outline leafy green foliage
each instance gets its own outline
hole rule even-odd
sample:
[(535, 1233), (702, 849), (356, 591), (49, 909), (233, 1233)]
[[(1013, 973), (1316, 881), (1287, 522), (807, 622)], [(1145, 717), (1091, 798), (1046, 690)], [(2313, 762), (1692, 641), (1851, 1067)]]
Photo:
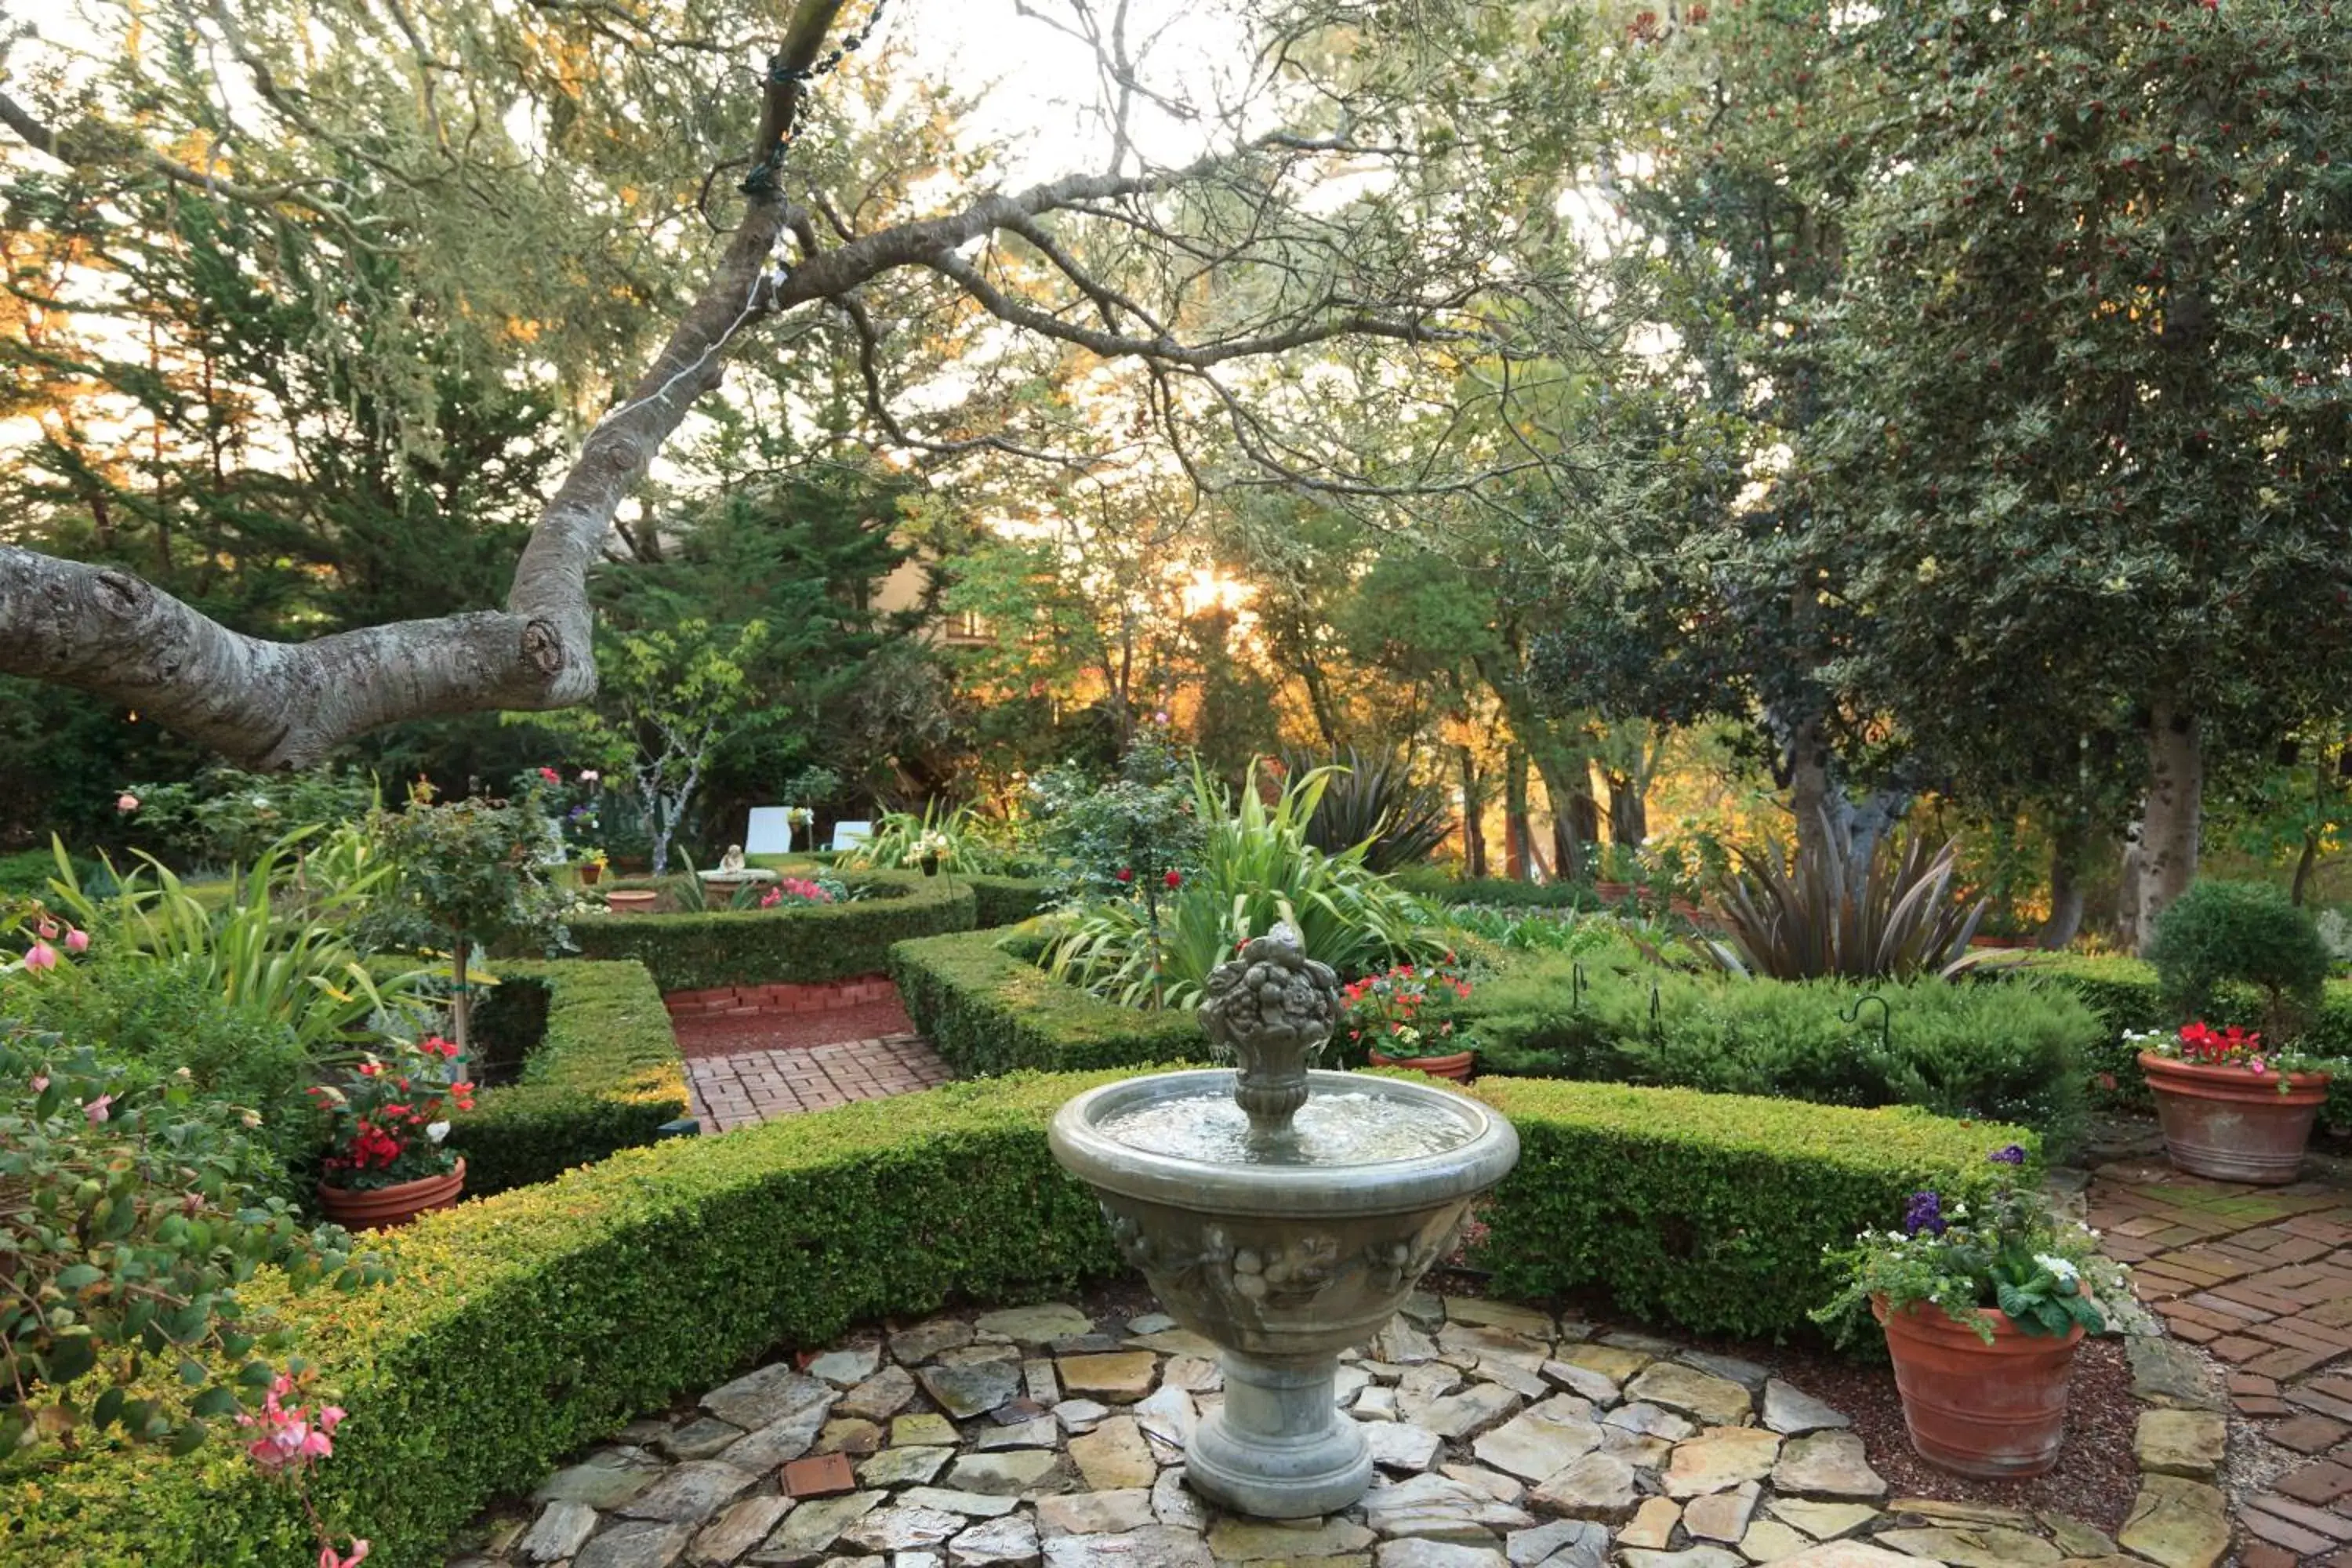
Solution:
[(1329, 770), (1330, 775), (1307, 826), (1307, 842), (1329, 855), (1361, 845), (1366, 868), (1385, 874), (1424, 862), (1454, 830), (1454, 823), (1444, 789), (1413, 777), (1409, 762), (1390, 755), (1368, 755), (1354, 746), (1324, 759), (1289, 758), (1292, 771)]
[(1118, 898), (1173, 870), (1185, 875), (1199, 867), (1206, 828), (1194, 784), (1177, 757), (1163, 746), (1148, 742), (1130, 746), (1116, 780), (1100, 784), (1080, 770), (1065, 766), (1037, 776), (1028, 787), (1034, 842), (1055, 888), (1067, 898)]
[(744, 985), (811, 983), (881, 973), (892, 942), (973, 927), (976, 895), (969, 880), (875, 870), (849, 878), (867, 894), (851, 901), (688, 913), (589, 915), (573, 918), (569, 929), (581, 957), (642, 962), (663, 993)]
[[(89, 935), (92, 962), (113, 965), (153, 966), (193, 976), (234, 1011), (289, 1026), (299, 1049), (313, 1059), (346, 1048), (369, 1036), (379, 1016), (415, 1010), (417, 977), (406, 973), (380, 984), (364, 965), (353, 931), (364, 910), (382, 896), (390, 878), (390, 866), (361, 858), (332, 863), (338, 873), (305, 886), (294, 852), (314, 831), (303, 829), (273, 844), (231, 879), (226, 906), (215, 909), (160, 862), (142, 855), (142, 864), (115, 876), (116, 892), (95, 898), (56, 879), (50, 886), (55, 907)], [(61, 870), (70, 864), (59, 845), (54, 849)]]
[(1363, 866), (1361, 846), (1330, 856), (1309, 844), (1307, 829), (1330, 773), (1324, 769), (1288, 778), (1271, 806), (1262, 799), (1253, 773), (1236, 798), (1196, 769), (1192, 810), (1205, 827), (1198, 865), (1172, 889), (1138, 875), (1139, 896), (1089, 900), (1060, 917), (1043, 963), (1055, 977), (1128, 1005), (1197, 1006), (1208, 973), (1247, 942), (1286, 921), (1299, 933), (1306, 953), (1349, 978), (1443, 953), (1447, 941), (1426, 907)]
[(901, 942), (888, 950), (888, 970), (911, 1020), (960, 1077), (991, 1076), (1023, 1069), (1054, 1071), (1208, 1060), (1212, 1053), (1196, 1018), (1189, 1012), (1148, 1010), (1116, 1005), (1056, 980), (1037, 965), (1045, 941), (1037, 932), (982, 930)]
[(369, 910), (368, 927), (382, 943), (417, 947), (459, 940), (479, 949), (499, 944), (560, 945), (566, 900), (546, 879), (541, 858), (550, 847), (547, 821), (528, 800), (502, 801), (469, 798), (439, 804), (414, 797), (401, 813), (380, 812), (372, 822), (373, 835), (388, 858), (393, 873)]
[[(1916, 1193), (1907, 1201), (1901, 1228), (1865, 1230), (1834, 1258), (1847, 1275), (1843, 1289), (1812, 1314), (1817, 1321), (1831, 1325), (1841, 1346), (1865, 1330), (1876, 1301), (1895, 1312), (1931, 1302), (1954, 1322), (1969, 1326), (1988, 1344), (1995, 1334), (1987, 1309), (2001, 1311), (2024, 1334), (2047, 1337), (2103, 1331), (2105, 1316), (2082, 1286), (2095, 1250), (2079, 1226), (2058, 1226), (2040, 1194), (2015, 1184), (2001, 1184), (1976, 1202), (1973, 1211), (1966, 1201), (1948, 1202), (1932, 1187)], [(2012, 1152), (2021, 1168), (2025, 1152), (2021, 1146)]]
[(2292, 1041), (2318, 1007), (2334, 963), (2309, 912), (2294, 905), (2284, 891), (2266, 884), (2201, 879), (2160, 915), (2146, 958), (2155, 969), (2162, 998), (2175, 1023), (2205, 1018), (2221, 984), (2231, 981), (2252, 988), (2263, 997), (2263, 1032), (2277, 1045)]
[(297, 1290), (325, 1279), (347, 1291), (385, 1277), (373, 1257), (354, 1258), (340, 1227), (306, 1226), (283, 1198), (262, 1196), (275, 1162), (250, 1136), (257, 1114), (197, 1094), (187, 1074), (135, 1073), (53, 1036), (0, 1024), (0, 1460), (43, 1439), (80, 1445), (110, 1429), (186, 1454), (271, 1378), (264, 1354), (286, 1350), (292, 1335), (267, 1312), (250, 1312), (241, 1289), (267, 1264)]
[(920, 814), (891, 812), (875, 820), (872, 837), (843, 851), (839, 863), (849, 868), (921, 869), (927, 861), (934, 868), (970, 873), (1001, 872), (1011, 858), (1003, 831), (971, 805), (950, 807), (936, 800), (927, 803)]
[(329, 767), (275, 776), (215, 766), (181, 783), (132, 784), (124, 793), (139, 803), (125, 817), (143, 840), (161, 843), (192, 864), (213, 868), (249, 866), (292, 833), (304, 828), (324, 829), (362, 817), (378, 803), (373, 782)]
[(1931, 852), (1924, 837), (1914, 835), (1899, 844), (1892, 835), (1874, 841), (1867, 866), (1853, 865), (1842, 834), (1824, 832), (1801, 845), (1791, 861), (1775, 843), (1764, 856), (1742, 854), (1743, 871), (1726, 883), (1719, 903), (1728, 943), (1702, 939), (1695, 945), (1726, 971), (1787, 981), (1827, 977), (1908, 979), (1923, 974), (1954, 975), (1971, 963), (1967, 952), (1985, 907), (1965, 908), (1952, 899), (1957, 840)]
[(2085, 1063), (2103, 1037), (2096, 1017), (2069, 994), (2021, 985), (1744, 982), (1658, 969), (1621, 950), (1575, 961), (1548, 956), (1508, 968), (1480, 983), (1460, 1011), (1486, 1072), (1664, 1085), (1855, 1106), (1913, 1105), (1944, 1115), (2032, 1125), (2055, 1147), (2069, 1147), (2083, 1129)]

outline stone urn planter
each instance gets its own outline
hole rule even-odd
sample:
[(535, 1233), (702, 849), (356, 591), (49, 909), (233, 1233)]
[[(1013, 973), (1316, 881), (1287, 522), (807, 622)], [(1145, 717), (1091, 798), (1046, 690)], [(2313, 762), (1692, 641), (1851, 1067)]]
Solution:
[(456, 1205), (462, 1194), (467, 1166), (461, 1156), (450, 1173), (369, 1190), (346, 1189), (320, 1184), (316, 1189), (327, 1217), (351, 1229), (380, 1230), (403, 1226), (423, 1213)]
[(659, 894), (654, 889), (615, 889), (605, 896), (606, 909), (613, 913), (649, 913), (654, 911)]
[(1471, 1078), (1475, 1058), (1475, 1051), (1466, 1050), (1439, 1055), (1405, 1057), (1391, 1057), (1375, 1049), (1369, 1052), (1369, 1061), (1375, 1067), (1410, 1069), (1457, 1082), (1467, 1082)]
[(2260, 1184), (2284, 1184), (2295, 1180), (2310, 1132), (2331, 1080), (2326, 1073), (2258, 1073), (2245, 1067), (2193, 1063), (2142, 1051), (2137, 1059), (2156, 1100), (2168, 1157), (2176, 1169), (2216, 1179)]
[(1964, 1476), (1994, 1479), (2036, 1477), (2054, 1468), (2063, 1438), (2072, 1369), (2084, 1329), (2075, 1324), (2064, 1337), (2025, 1334), (1998, 1310), (1983, 1310), (1994, 1331), (1989, 1344), (1969, 1324), (1954, 1321), (1933, 1302), (1919, 1302), (1893, 1312), (1881, 1298), (1873, 1301), (1873, 1312), (1884, 1328), (1912, 1445), (1922, 1458)]

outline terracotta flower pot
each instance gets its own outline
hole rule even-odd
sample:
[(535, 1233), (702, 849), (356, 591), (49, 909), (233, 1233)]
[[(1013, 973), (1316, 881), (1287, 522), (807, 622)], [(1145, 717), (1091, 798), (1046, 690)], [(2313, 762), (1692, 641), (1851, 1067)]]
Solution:
[(1621, 903), (1633, 895), (1636, 884), (1627, 882), (1601, 880), (1594, 884), (1595, 895), (1606, 903)]
[(2084, 1329), (2076, 1324), (2063, 1337), (2025, 1334), (1998, 1310), (1986, 1310), (1995, 1338), (1987, 1345), (1970, 1325), (1953, 1321), (1933, 1302), (1922, 1302), (1891, 1313), (1881, 1299), (1873, 1310), (1884, 1327), (1912, 1445), (1922, 1458), (1962, 1475), (1996, 1479), (2043, 1475), (2055, 1465), (2063, 1441), (2072, 1368)]
[(649, 913), (653, 911), (659, 895), (655, 889), (615, 889), (606, 895), (606, 905), (609, 911), (614, 913)]
[(1369, 1052), (1369, 1059), (1373, 1066), (1417, 1070), (1432, 1076), (1462, 1082), (1469, 1081), (1475, 1061), (1475, 1052), (1468, 1050), (1435, 1056), (1392, 1058), (1375, 1049)]
[(2285, 1184), (2294, 1180), (2318, 1110), (2325, 1100), (2330, 1076), (2323, 1073), (2290, 1074), (2269, 1072), (2259, 1074), (2242, 1067), (2198, 1064), (2141, 1052), (2137, 1058), (2147, 1083), (2154, 1094), (2170, 1162), (2183, 1172), (2222, 1180), (2262, 1184)]
[(580, 880), (583, 886), (594, 886), (598, 884), (604, 868), (601, 865), (593, 862), (582, 863), (579, 868)]
[(320, 1184), (317, 1191), (327, 1217), (351, 1229), (393, 1229), (406, 1224), (424, 1212), (454, 1206), (462, 1195), (466, 1168), (462, 1156), (450, 1173), (371, 1190), (352, 1190)]

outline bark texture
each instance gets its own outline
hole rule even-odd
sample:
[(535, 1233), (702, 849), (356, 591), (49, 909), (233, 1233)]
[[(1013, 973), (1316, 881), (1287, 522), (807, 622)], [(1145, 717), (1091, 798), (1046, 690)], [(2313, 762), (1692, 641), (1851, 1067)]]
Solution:
[(2149, 772), (2137, 845), (2136, 925), (2130, 933), (2136, 949), (2145, 949), (2164, 910), (2187, 889), (2195, 877), (2200, 853), (2203, 766), (2199, 718), (2173, 699), (2163, 699), (2152, 704), (2147, 732)]

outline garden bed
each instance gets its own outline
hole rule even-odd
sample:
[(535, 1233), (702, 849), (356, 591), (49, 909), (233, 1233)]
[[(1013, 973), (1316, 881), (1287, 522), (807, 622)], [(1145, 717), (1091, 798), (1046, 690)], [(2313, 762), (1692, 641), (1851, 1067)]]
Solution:
[(889, 952), (889, 970), (911, 1021), (961, 1076), (982, 1076), (1025, 1068), (1051, 1071), (1176, 1063), (1204, 1058), (1208, 1049), (1192, 1012), (1146, 1012), (1102, 1001), (1046, 973), (1003, 931), (982, 931), (901, 942)]
[[(256, 1303), (281, 1309), (348, 1417), (315, 1481), (320, 1502), (338, 1528), (369, 1537), (386, 1568), (432, 1563), (449, 1533), (490, 1498), (528, 1489), (562, 1457), (781, 1346), (818, 1346), (852, 1322), (930, 1310), (951, 1299), (1020, 1301), (1116, 1270), (1108, 1237), (1091, 1194), (1053, 1165), (1044, 1133), (1054, 1109), (1107, 1075), (1024, 1076), (799, 1117), (729, 1135), (627, 1151), (547, 1184), (436, 1215), (387, 1240), (399, 1277), (383, 1289), (290, 1299), (268, 1278), (252, 1287)], [(1689, 1327), (1785, 1334), (1830, 1290), (1822, 1248), (1892, 1216), (1916, 1186), (1969, 1194), (1990, 1176), (1984, 1151), (2020, 1134), (1903, 1111), (1856, 1111), (1565, 1082), (1487, 1087), (1520, 1129), (1527, 1155), (1488, 1206), (1486, 1253), (1501, 1289), (1546, 1293), (1592, 1284)], [(0, 1470), (0, 1561), (63, 1568), (270, 1568), (316, 1553), (292, 1494), (257, 1476), (236, 1444), (219, 1440), (186, 1460), (107, 1446), (56, 1468)]]

